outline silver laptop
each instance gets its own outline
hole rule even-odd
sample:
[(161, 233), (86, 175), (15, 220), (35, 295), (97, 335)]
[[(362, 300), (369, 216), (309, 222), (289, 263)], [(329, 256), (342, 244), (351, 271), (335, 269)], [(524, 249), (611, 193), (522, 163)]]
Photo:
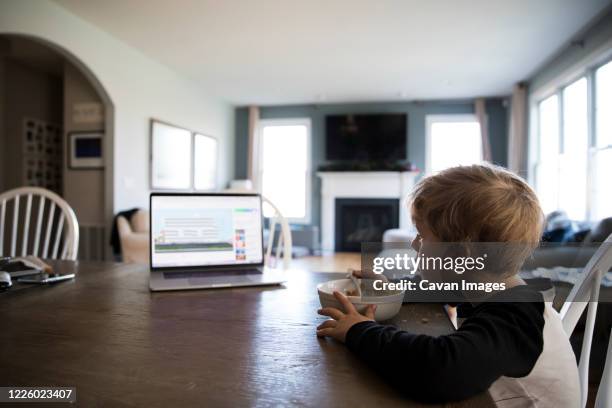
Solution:
[(254, 194), (194, 194), (152, 193), (150, 197), (150, 263), (151, 267), (150, 290), (156, 291), (247, 286), (272, 285), (284, 282), (282, 273), (264, 268), (262, 216), (261, 196)]

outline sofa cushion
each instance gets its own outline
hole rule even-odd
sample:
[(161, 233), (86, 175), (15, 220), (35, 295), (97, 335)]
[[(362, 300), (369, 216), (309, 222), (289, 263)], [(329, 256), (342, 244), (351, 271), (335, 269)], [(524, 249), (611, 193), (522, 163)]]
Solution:
[(137, 233), (148, 233), (149, 229), (149, 211), (145, 210), (139, 210), (132, 216), (131, 221), (132, 230)]
[(605, 218), (600, 221), (591, 231), (586, 237), (584, 241), (586, 243), (593, 243), (604, 242), (607, 237), (612, 233), (612, 217), (608, 217), (610, 218)]

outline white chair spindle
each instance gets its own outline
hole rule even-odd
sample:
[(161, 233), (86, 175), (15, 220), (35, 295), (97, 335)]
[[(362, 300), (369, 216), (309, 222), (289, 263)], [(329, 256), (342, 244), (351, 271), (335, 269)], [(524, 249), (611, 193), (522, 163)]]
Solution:
[(0, 214), (0, 255), (4, 255), (4, 233), (5, 225), (6, 205), (6, 201), (4, 198), (1, 203)]
[(55, 204), (51, 202), (49, 212), (48, 219), (45, 236), (44, 242), (44, 246), (42, 256), (43, 258), (47, 258), (48, 256), (49, 243), (51, 235), (51, 231), (54, 217), (55, 208)]
[(57, 258), (57, 256), (59, 245), (62, 235), (61, 236), (63, 229), (65, 216), (62, 212), (59, 219), (56, 232), (54, 245), (53, 248), (52, 258)]
[(18, 226), (19, 204), (19, 200), (21, 196), (17, 195), (14, 200), (13, 215), (13, 219), (11, 239), (11, 249), (10, 256), (15, 258), (16, 254), (16, 244), (18, 232)]
[(281, 255), (281, 248), (283, 244), (283, 235), (282, 232), (279, 236), (277, 243), (276, 254), (276, 258), (277, 260), (280, 259)]
[(292, 254), (292, 242), (291, 231), (288, 220), (285, 218), (275, 205), (266, 198), (262, 196), (262, 201), (271, 207), (274, 212), (274, 216), (270, 219), (268, 243), (266, 254), (266, 260), (267, 262), (271, 260), (271, 251), (274, 244), (274, 235), (276, 235), (276, 231), (277, 223), (279, 226), (279, 237), (277, 243), (275, 260), (274, 265), (268, 265), (271, 266), (276, 267), (278, 262), (281, 258), (281, 247), (282, 249), (282, 265), (283, 269), (289, 269), (291, 264)]
[(269, 232), (267, 248), (266, 253), (266, 260), (270, 261), (272, 254), (272, 250), (274, 243), (274, 238), (276, 227), (277, 222), (277, 218), (276, 217), (272, 217), (269, 221)]
[[(589, 374), (590, 354), (596, 318), (599, 294), (600, 284), (592, 286), (588, 306), (584, 334), (582, 342), (580, 358), (578, 366), (579, 375), (581, 383), (582, 401), (582, 406), (586, 407), (588, 396), (588, 380)], [(601, 277), (597, 277), (596, 281), (601, 283)], [(600, 271), (595, 272), (600, 276)]]
[(29, 229), (31, 214), (30, 215), (32, 203), (32, 194), (27, 194), (26, 210), (25, 215), (23, 235), (21, 252), (21, 256), (26, 256), (27, 252), (28, 242)]
[(40, 239), (40, 235), (43, 216), (45, 203), (45, 198), (44, 196), (40, 196), (40, 200), (37, 220), (36, 223), (35, 238), (33, 250), (33, 254), (34, 256), (38, 256), (38, 252)]

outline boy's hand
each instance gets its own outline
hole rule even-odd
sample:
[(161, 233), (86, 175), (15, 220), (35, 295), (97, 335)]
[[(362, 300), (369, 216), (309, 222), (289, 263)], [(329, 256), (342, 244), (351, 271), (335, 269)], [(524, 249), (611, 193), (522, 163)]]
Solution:
[(317, 336), (322, 337), (328, 336), (344, 343), (348, 331), (353, 325), (363, 321), (373, 321), (376, 305), (368, 305), (364, 316), (360, 314), (346, 296), (335, 290), (334, 295), (343, 307), (345, 313), (339, 310), (331, 307), (319, 309), (318, 314), (333, 318), (326, 321), (317, 327)]

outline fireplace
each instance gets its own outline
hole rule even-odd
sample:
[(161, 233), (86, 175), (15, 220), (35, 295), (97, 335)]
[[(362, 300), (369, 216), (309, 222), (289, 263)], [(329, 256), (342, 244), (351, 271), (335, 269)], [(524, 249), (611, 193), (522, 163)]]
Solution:
[(382, 199), (376, 198), (336, 198), (335, 203), (335, 251), (360, 252), (362, 242), (381, 242), (384, 231), (393, 228), (399, 228), (399, 199), (389, 198)]
[[(403, 202), (412, 190), (415, 184), (415, 180), (419, 173), (415, 171), (411, 172), (371, 171), (357, 172), (345, 171), (343, 172), (321, 172), (317, 173), (321, 180), (321, 242), (323, 251), (330, 252), (337, 250), (335, 239), (337, 235), (336, 213), (338, 214), (336, 207), (337, 202), (342, 199), (354, 200), (359, 199), (379, 201), (385, 199), (399, 203)], [(411, 228), (411, 221), (407, 210), (403, 207), (399, 213), (399, 228), (407, 229)]]

